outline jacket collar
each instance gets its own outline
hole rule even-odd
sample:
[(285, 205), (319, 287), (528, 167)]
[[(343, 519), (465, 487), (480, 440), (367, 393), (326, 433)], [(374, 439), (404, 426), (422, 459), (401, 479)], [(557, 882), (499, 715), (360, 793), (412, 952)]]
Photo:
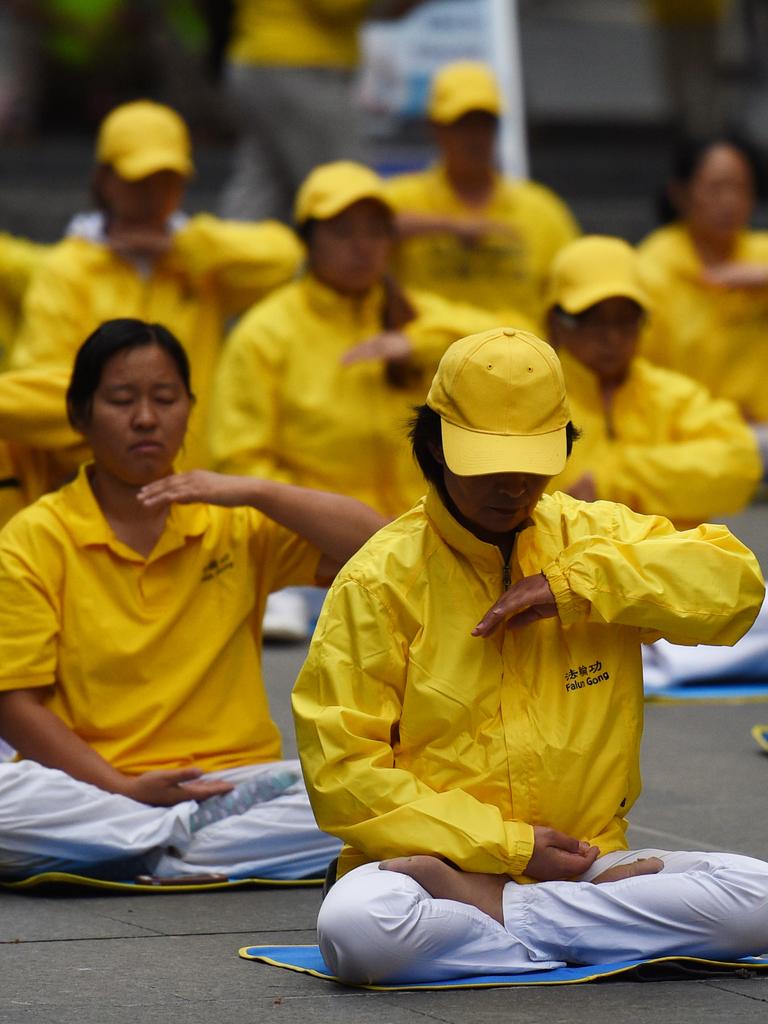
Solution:
[(161, 536), (151, 554), (145, 558), (118, 539), (98, 504), (90, 484), (89, 473), (91, 463), (81, 466), (75, 480), (59, 492), (65, 504), (67, 529), (79, 548), (105, 546), (124, 559), (144, 563), (153, 561), (172, 550), (183, 546), (186, 538), (203, 535), (209, 523), (209, 510), (205, 504), (182, 505), (172, 504)]
[(322, 317), (327, 317), (337, 322), (341, 319), (356, 324), (371, 324), (379, 331), (382, 326), (381, 322), (384, 299), (384, 289), (382, 285), (376, 285), (361, 298), (344, 295), (324, 284), (308, 271), (301, 282), (308, 303), (313, 310)]
[[(500, 549), (495, 545), (481, 540), (459, 523), (451, 514), (444, 504), (436, 487), (430, 485), (425, 500), (424, 511), (437, 533), (447, 545), (464, 556), (475, 565), (487, 571), (501, 573), (504, 563), (504, 558)], [(533, 520), (529, 520), (529, 524), (523, 527), (518, 533), (510, 560), (510, 564), (519, 559), (522, 569), (526, 571), (528, 553), (532, 547), (535, 533)]]

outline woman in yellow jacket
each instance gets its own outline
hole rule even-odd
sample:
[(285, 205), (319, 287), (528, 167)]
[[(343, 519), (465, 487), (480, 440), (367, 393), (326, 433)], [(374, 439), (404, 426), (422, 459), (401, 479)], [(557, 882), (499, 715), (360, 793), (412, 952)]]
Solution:
[(679, 373), (658, 367), (635, 354), (650, 304), (640, 278), (637, 254), (624, 240), (606, 236), (586, 236), (567, 245), (556, 258), (549, 281), (548, 338), (560, 354), (572, 416), (582, 435), (563, 472), (554, 478), (549, 487), (585, 500), (606, 499), (620, 502), (641, 513), (667, 516), (681, 527), (739, 512), (749, 501), (763, 473), (755, 437), (732, 402), (713, 398), (704, 387)]
[[(732, 399), (765, 437), (768, 421), (768, 390), (764, 382), (768, 353), (768, 232), (748, 229), (754, 207), (758, 167), (746, 148), (735, 140), (722, 139), (682, 148), (662, 212), (669, 222), (646, 238), (639, 248), (644, 283), (655, 309), (662, 314), (665, 328), (649, 336), (642, 352), (652, 361), (690, 376), (706, 386), (714, 396)], [(768, 462), (768, 443), (762, 443), (764, 460)]]
[(5, 233), (0, 233), (0, 370), (5, 369), (17, 329), (23, 298), (30, 280), (47, 249), (47, 246)]
[(353, 495), (388, 516), (401, 514), (423, 493), (423, 482), (410, 453), (406, 435), (410, 408), (423, 399), (433, 369), (446, 347), (464, 332), (492, 325), (494, 318), (483, 312), (416, 291), (402, 292), (387, 276), (393, 238), (393, 217), (380, 179), (367, 167), (350, 161), (316, 167), (299, 191), (294, 216), (308, 244), (308, 270), (302, 278), (277, 291), (243, 317), (227, 341), (218, 372), (212, 418), (211, 440), (216, 466), (224, 471), (256, 475)]
[(641, 516), (613, 502), (583, 503), (562, 494), (542, 495), (547, 483), (565, 464), (572, 431), (562, 375), (554, 349), (531, 334), (502, 328), (461, 340), (447, 350), (413, 429), (414, 449), (431, 486), (426, 499), (382, 530), (349, 561), (333, 584), (293, 696), (299, 751), (312, 804), (320, 826), (345, 840), (337, 881), (323, 903), (318, 922), (321, 951), (332, 973), (351, 983), (435, 981), (470, 974), (497, 974), (683, 953), (727, 958), (759, 953), (768, 943), (768, 863), (736, 855), (627, 850), (626, 817), (641, 789), (639, 762), (643, 709), (640, 643), (661, 634), (683, 644), (733, 644), (750, 626), (765, 591), (756, 558), (723, 526), (706, 526), (681, 534), (664, 518)]
[(397, 215), (399, 241), (395, 271), (406, 285), (420, 288), (494, 312), (499, 323), (513, 323), (509, 316), (519, 310), (537, 324), (543, 314), (547, 273), (555, 253), (578, 234), (578, 227), (568, 208), (553, 192), (536, 182), (505, 179), (495, 167), (495, 148), (502, 98), (492, 70), (483, 64), (463, 61), (442, 67), (432, 82), (428, 113), (439, 153), (439, 162), (426, 170), (390, 178), (386, 194)]
[(182, 461), (188, 467), (208, 464), (206, 429), (210, 384), (220, 351), (225, 322), (274, 287), (289, 279), (301, 260), (302, 248), (292, 231), (278, 223), (249, 224), (223, 221), (203, 213), (189, 218), (179, 212), (185, 183), (193, 169), (188, 132), (182, 119), (170, 108), (143, 100), (119, 106), (108, 115), (100, 128), (96, 149), (95, 191), (101, 210), (77, 217), (70, 226), (68, 237), (53, 247), (31, 282), (24, 304), (23, 321), (13, 350), (12, 367), (21, 369), (55, 367), (69, 370), (80, 343), (99, 323), (117, 316), (133, 316), (165, 324), (178, 336), (188, 353), (198, 387), (198, 399)]

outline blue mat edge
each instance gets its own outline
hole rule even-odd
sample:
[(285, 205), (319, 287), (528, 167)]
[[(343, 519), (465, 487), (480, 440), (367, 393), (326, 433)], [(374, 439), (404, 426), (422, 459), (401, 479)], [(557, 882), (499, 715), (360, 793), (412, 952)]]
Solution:
[[(475, 977), (438, 982), (419, 982), (399, 984), (373, 984), (347, 985), (329, 972), (316, 945), (297, 945), (293, 946), (247, 946), (239, 948), (239, 956), (243, 959), (289, 970), (350, 987), (376, 991), (430, 990), (465, 988), (508, 987), (528, 985), (558, 985), (584, 983), (632, 971), (639, 966), (666, 963), (689, 963), (737, 969), (747, 968), (768, 969), (768, 957), (748, 957), (735, 961), (711, 960), (699, 957), (671, 956), (587, 966), (559, 968), (520, 974), (498, 975), (479, 975)], [(271, 955), (285, 950), (294, 952), (308, 951), (325, 970), (316, 965), (285, 962)], [(565, 973), (571, 976), (556, 977)]]

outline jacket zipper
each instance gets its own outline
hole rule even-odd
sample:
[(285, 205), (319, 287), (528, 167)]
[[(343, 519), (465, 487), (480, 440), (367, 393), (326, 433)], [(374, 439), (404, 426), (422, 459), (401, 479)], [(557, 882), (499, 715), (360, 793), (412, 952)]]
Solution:
[(504, 591), (508, 590), (511, 584), (511, 572), (508, 560), (503, 563), (503, 572), (502, 577), (503, 587)]

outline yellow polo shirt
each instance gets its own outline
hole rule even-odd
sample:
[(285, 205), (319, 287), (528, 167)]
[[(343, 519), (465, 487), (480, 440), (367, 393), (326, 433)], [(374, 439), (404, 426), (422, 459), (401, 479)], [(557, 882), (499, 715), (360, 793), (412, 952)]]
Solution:
[(46, 686), (45, 705), (118, 770), (131, 774), (189, 766), (216, 770), (281, 758), (279, 730), (271, 719), (260, 667), (260, 626), (268, 593), (290, 584), (314, 583), (320, 552), (306, 541), (251, 508), (224, 508), (203, 504), (171, 506), (164, 532), (147, 559), (117, 539), (91, 492), (87, 468), (83, 468), (75, 481), (24, 510), (0, 533), (0, 691)]

